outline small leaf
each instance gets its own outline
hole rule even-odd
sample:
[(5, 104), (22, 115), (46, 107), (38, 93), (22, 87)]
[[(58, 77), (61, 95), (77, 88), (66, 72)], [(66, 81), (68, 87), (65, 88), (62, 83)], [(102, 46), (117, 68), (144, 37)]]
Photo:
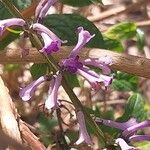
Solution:
[(142, 32), (142, 30), (138, 28), (136, 31), (137, 43), (137, 45), (139, 49), (143, 49), (145, 45), (145, 34), (143, 30)]
[(135, 23), (129, 22), (121, 22), (123, 23), (119, 23), (109, 28), (104, 34), (107, 38), (114, 39), (122, 40), (132, 38), (136, 35), (136, 27)]
[(33, 64), (30, 69), (31, 74), (34, 80), (35, 79), (36, 79), (40, 77), (41, 76), (45, 75), (47, 71), (47, 64)]
[(91, 34), (95, 34), (95, 37), (86, 45), (87, 47), (96, 48), (104, 48), (104, 41), (101, 33), (97, 27), (91, 22), (85, 18), (79, 15), (75, 14), (61, 14), (63, 15), (53, 14), (55, 15), (50, 15), (46, 17), (43, 21), (44, 21), (44, 25), (48, 27), (51, 30), (63, 40), (67, 40), (68, 42), (64, 45), (71, 46), (76, 45), (78, 36), (77, 32), (77, 28), (81, 26), (85, 29), (89, 31)]

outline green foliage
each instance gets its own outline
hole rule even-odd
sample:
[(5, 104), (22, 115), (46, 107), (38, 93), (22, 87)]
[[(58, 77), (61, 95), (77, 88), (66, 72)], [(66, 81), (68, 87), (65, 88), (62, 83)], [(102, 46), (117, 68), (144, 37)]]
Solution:
[(34, 80), (35, 79), (36, 79), (43, 75), (45, 75), (47, 72), (47, 67), (48, 69), (47, 64), (33, 64), (30, 69), (31, 74)]
[(39, 117), (38, 121), (39, 123), (39, 130), (38, 128), (39, 132), (43, 133), (40, 135), (40, 137), (41, 141), (46, 145), (48, 146), (52, 141), (52, 139), (51, 135), (52, 137), (51, 133), (56, 125), (58, 124), (56, 118), (52, 117), (54, 118), (50, 118), (46, 117), (42, 114), (40, 114)]
[(59, 0), (64, 4), (65, 4), (73, 6), (80, 7), (87, 6), (93, 3), (102, 3), (102, 0)]
[(66, 72), (65, 76), (67, 81), (68, 82), (70, 87), (72, 88), (76, 87), (80, 87), (80, 85), (76, 74), (71, 74)]
[[(20, 10), (21, 10), (27, 7), (31, 4), (32, 1), (30, 0), (11, 0), (12, 3)], [(11, 17), (13, 16), (3, 4), (4, 3), (0, 2), (0, 17), (1, 15), (0, 19), (12, 18)]]
[(7, 64), (4, 66), (4, 70), (7, 71), (11, 72), (12, 71), (18, 70), (20, 68), (20, 64)]
[(135, 23), (129, 22), (121, 22), (123, 23), (119, 23), (115, 25), (110, 27), (104, 34), (105, 36), (111, 39), (118, 39), (119, 41), (122, 40), (132, 38), (136, 35), (136, 27)]
[(117, 73), (114, 80), (113, 81), (112, 86), (114, 90), (121, 91), (137, 91), (138, 89), (138, 77), (136, 77), (136, 76), (125, 73), (120, 72), (118, 73)]
[(137, 41), (137, 45), (139, 49), (143, 49), (145, 45), (145, 35), (144, 31), (140, 30), (142, 29), (137, 29), (136, 32)]
[(118, 121), (127, 121), (129, 118), (134, 117), (139, 121), (143, 120), (145, 114), (144, 111), (144, 100), (142, 96), (138, 93), (134, 93), (133, 95), (129, 97), (127, 104), (125, 108), (125, 111), (121, 118), (118, 119)]
[(91, 22), (85, 18), (79, 15), (75, 14), (61, 14), (63, 15), (53, 14), (55, 15), (50, 15), (45, 18), (44, 21), (44, 25), (45, 25), (57, 35), (63, 40), (67, 40), (68, 41), (65, 45), (71, 46), (76, 44), (77, 42), (77, 28), (81, 26), (85, 28), (84, 29), (88, 30), (91, 34), (95, 34), (95, 36), (87, 45), (87, 47), (98, 48), (104, 48), (104, 41), (102, 35), (95, 25)]
[(103, 36), (106, 50), (107, 49), (108, 50), (112, 50), (118, 52), (123, 52), (124, 49), (121, 42), (120, 41), (115, 39), (111, 39), (107, 37), (104, 35)]

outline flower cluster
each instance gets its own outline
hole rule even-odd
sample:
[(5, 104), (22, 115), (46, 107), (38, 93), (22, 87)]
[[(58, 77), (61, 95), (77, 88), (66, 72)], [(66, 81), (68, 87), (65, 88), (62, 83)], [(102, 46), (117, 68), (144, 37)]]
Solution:
[[(56, 74), (49, 76), (50, 75), (45, 75), (40, 77), (25, 87), (20, 89), (20, 90), (19, 94), (23, 101), (27, 101), (31, 99), (31, 98), (34, 94), (38, 86), (44, 82), (49, 82), (50, 84), (48, 93), (48, 97), (45, 102), (45, 108), (47, 109), (51, 109), (55, 110), (55, 109), (59, 108), (59, 104), (57, 96), (58, 96), (58, 92), (63, 77), (62, 72), (69, 72), (73, 74), (77, 74), (80, 75), (86, 79), (90, 84), (93, 89), (99, 89), (101, 84), (105, 86), (106, 89), (111, 83), (113, 78), (112, 76), (108, 76), (111, 72), (109, 66), (112, 63), (111, 58), (107, 57), (108, 56), (101, 58), (93, 58), (95, 59), (89, 58), (84, 60), (80, 60), (79, 54), (81, 50), (95, 35), (90, 33), (82, 27), (81, 26), (77, 28), (78, 32), (78, 41), (76, 45), (72, 50), (68, 58), (59, 61), (59, 65), (61, 69)], [(37, 7), (36, 10), (35, 14), (36, 22), (28, 27), (29, 28), (40, 37), (41, 37), (43, 43), (43, 47), (38, 51), (40, 52), (49, 55), (60, 50), (61, 44), (65, 41), (63, 41), (56, 35), (53, 32), (43, 25), (38, 22), (41, 22), (42, 18), (46, 16), (48, 9), (58, 0), (41, 0), (41, 1)], [(91, 145), (92, 143), (91, 139), (87, 131), (85, 123), (84, 115), (82, 111), (78, 111), (76, 114), (80, 129), (79, 138), (75, 144), (79, 144), (84, 141), (88, 144)], [(20, 26), (23, 28), (27, 25), (25, 21), (22, 19), (18, 18), (14, 18), (12, 19), (8, 19), (0, 21), (0, 35), (2, 35), (5, 30), (9, 27), (14, 26)], [(99, 74), (89, 68), (92, 66), (97, 67), (101, 69), (103, 74)], [(25, 49), (22, 44), (22, 56), (26, 56), (28, 54), (28, 50)], [(23, 32), (21, 36), (21, 40), (23, 41), (23, 39), (27, 37), (25, 33), (27, 32)]]
[(146, 127), (150, 127), (150, 120), (147, 120), (139, 123), (135, 118), (131, 118), (126, 122), (121, 123), (110, 120), (102, 119), (95, 119), (96, 123), (101, 125), (101, 124), (114, 128), (116, 128), (122, 131), (121, 136), (121, 138), (118, 138), (116, 141), (116, 143), (120, 146), (122, 150), (128, 150), (133, 149), (137, 150), (137, 148), (132, 147), (128, 145), (125, 141), (130, 142), (134, 142), (143, 141), (145, 140), (150, 141), (150, 135), (138, 135), (136, 134), (138, 130), (142, 129)]

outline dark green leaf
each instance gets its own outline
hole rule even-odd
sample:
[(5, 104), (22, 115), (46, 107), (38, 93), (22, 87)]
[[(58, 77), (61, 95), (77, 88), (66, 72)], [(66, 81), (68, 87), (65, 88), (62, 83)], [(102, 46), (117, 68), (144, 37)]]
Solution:
[(86, 6), (91, 4), (91, 1), (89, 0), (61, 0), (62, 3), (73, 6), (81, 7)]
[[(11, 0), (11, 1), (17, 8), (21, 10), (29, 6), (30, 5), (31, 5), (32, 0)], [(13, 16), (9, 11), (3, 4), (4, 3), (0, 2), (0, 14), (1, 18), (0, 16), (1, 19), (11, 18)]]
[(67, 41), (66, 45), (71, 46), (76, 44), (77, 43), (77, 39), (78, 35), (77, 32), (77, 28), (81, 26), (85, 28), (84, 29), (88, 30), (91, 34), (95, 34), (95, 36), (87, 45), (88, 47), (99, 48), (104, 48), (104, 43), (103, 38), (100, 32), (93, 23), (89, 21), (85, 18), (79, 15), (75, 14), (66, 14), (60, 15), (54, 14), (56, 15), (51, 15), (47, 16), (44, 20), (44, 24), (51, 30), (56, 34), (63, 40), (67, 40), (68, 42)]
[(36, 79), (43, 75), (45, 75), (47, 71), (47, 64), (33, 64), (30, 69), (31, 74), (34, 80), (35, 79)]
[(139, 49), (143, 49), (145, 45), (145, 35), (144, 31), (140, 30), (142, 29), (138, 29), (136, 30), (137, 34), (136, 32), (137, 42), (137, 44)]
[(76, 74), (71, 74), (66, 72), (65, 77), (66, 75), (66, 79), (68, 83), (71, 88), (78, 87), (80, 87), (80, 85)]
[(133, 38), (136, 34), (136, 25), (134, 23), (130, 22), (121, 22), (123, 23), (119, 23), (109, 28), (104, 34), (107, 38), (114, 39), (122, 40), (125, 39)]

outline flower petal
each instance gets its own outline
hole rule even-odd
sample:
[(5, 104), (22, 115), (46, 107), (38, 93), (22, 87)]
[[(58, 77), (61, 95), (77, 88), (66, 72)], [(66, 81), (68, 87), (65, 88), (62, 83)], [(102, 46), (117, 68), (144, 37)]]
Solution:
[(27, 101), (34, 95), (35, 91), (40, 84), (47, 80), (47, 77), (45, 76), (41, 76), (41, 77), (31, 83), (25, 87), (20, 90), (19, 95), (22, 99), (23, 101)]
[(84, 115), (82, 111), (78, 111), (76, 115), (77, 115), (77, 119), (79, 124), (79, 138), (76, 142), (77, 146), (78, 145), (83, 142), (87, 143), (89, 145), (93, 145), (93, 143), (87, 131), (85, 122)]
[(58, 98), (57, 99), (58, 95), (58, 90), (61, 84), (62, 79), (62, 75), (60, 74), (58, 74), (55, 79), (54, 77), (51, 81), (49, 89), (49, 94), (47, 99), (45, 103), (45, 108), (50, 109), (57, 109), (59, 107)]
[(23, 19), (19, 18), (12, 18), (10, 19), (0, 20), (0, 36), (1, 36), (6, 28), (12, 26), (24, 26), (25, 25), (25, 21)]
[(128, 145), (125, 141), (125, 140), (121, 138), (117, 138), (119, 139), (116, 139), (115, 143), (119, 145), (121, 149), (122, 150), (139, 150), (139, 149)]
[(83, 46), (91, 40), (95, 35), (91, 35), (88, 31), (83, 29), (83, 27), (78, 27), (78, 33), (79, 31), (78, 40), (77, 44), (71, 52), (69, 57), (76, 57), (79, 53), (79, 52), (83, 47)]

